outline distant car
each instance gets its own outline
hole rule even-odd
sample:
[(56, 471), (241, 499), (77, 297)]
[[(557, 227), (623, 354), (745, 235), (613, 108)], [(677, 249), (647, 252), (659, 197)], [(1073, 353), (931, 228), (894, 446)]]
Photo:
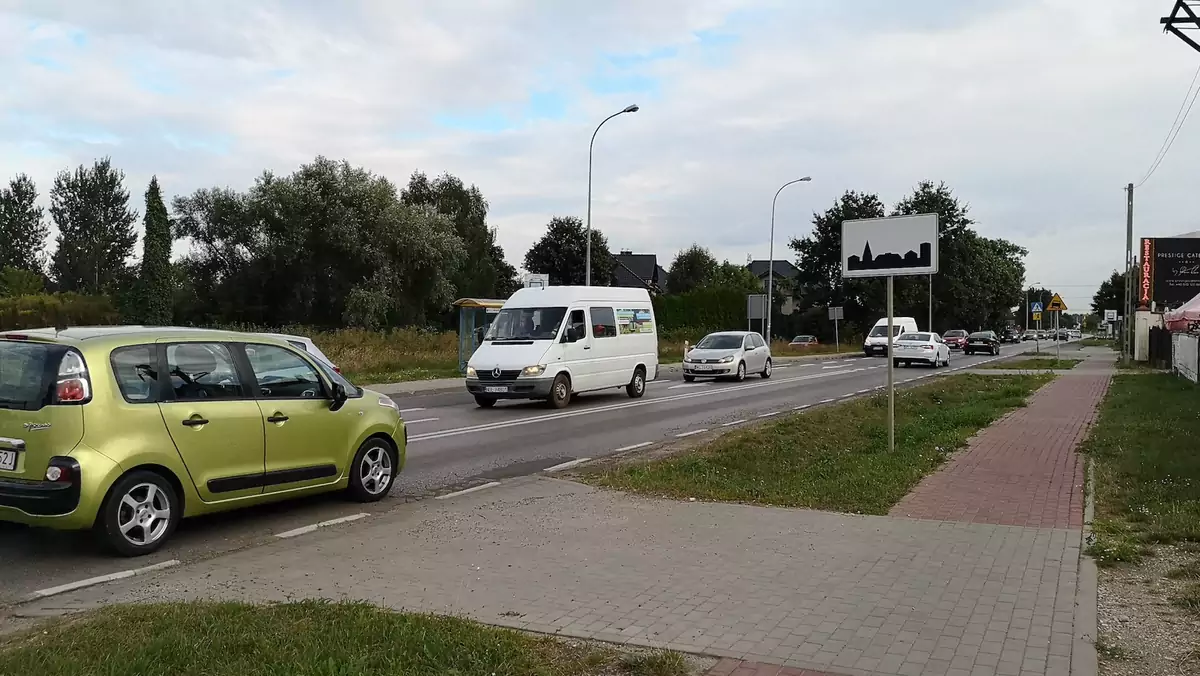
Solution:
[(1069, 330), (1063, 329), (1058, 331), (1057, 331), (1054, 337), (1055, 341), (1068, 341), (1070, 338)]
[(792, 348), (801, 348), (814, 347), (820, 344), (816, 336), (808, 335), (799, 335), (794, 337), (788, 346)]
[(965, 355), (972, 355), (978, 353), (988, 353), (994, 355), (1000, 355), (1000, 340), (994, 331), (982, 331), (969, 334), (967, 345), (964, 350)]
[(1036, 331), (1028, 330), (1023, 333), (1022, 338), (1023, 341), (1032, 341), (1037, 339)]
[(1012, 328), (1005, 328), (1000, 335), (1000, 341), (1003, 343), (1016, 343), (1020, 342), (1020, 338), (1018, 332)]
[(743, 381), (748, 373), (758, 373), (763, 379), (770, 378), (772, 371), (772, 360), (770, 350), (760, 334), (755, 332), (732, 331), (711, 333), (702, 339), (685, 355), (683, 365), (683, 379), (687, 382), (692, 382), (698, 377), (732, 378), (737, 381)]
[(944, 365), (949, 366), (950, 349), (938, 334), (929, 332), (912, 332), (900, 334), (894, 345), (893, 362), (894, 366), (910, 365), (916, 362), (924, 363), (935, 368)]
[(340, 368), (333, 363), (315, 344), (311, 339), (301, 336), (285, 334), (263, 333), (262, 335), (286, 341), (292, 346), (298, 349), (305, 351), (316, 359), (322, 362), (336, 373), (341, 374)]
[(965, 346), (967, 339), (968, 331), (959, 329), (957, 330), (951, 330), (942, 335), (943, 341), (950, 349), (960, 350)]

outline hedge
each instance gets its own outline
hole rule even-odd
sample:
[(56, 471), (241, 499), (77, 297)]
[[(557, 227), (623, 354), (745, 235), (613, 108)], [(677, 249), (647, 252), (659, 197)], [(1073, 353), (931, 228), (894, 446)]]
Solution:
[(0, 331), (48, 327), (97, 325), (109, 325), (119, 323), (120, 317), (111, 300), (105, 296), (90, 296), (73, 293), (53, 293), (0, 298)]
[(656, 318), (661, 331), (669, 332), (684, 329), (695, 329), (707, 331), (728, 330), (737, 330), (746, 325), (747, 296), (743, 291), (726, 289), (700, 289), (687, 293), (658, 296), (654, 300)]

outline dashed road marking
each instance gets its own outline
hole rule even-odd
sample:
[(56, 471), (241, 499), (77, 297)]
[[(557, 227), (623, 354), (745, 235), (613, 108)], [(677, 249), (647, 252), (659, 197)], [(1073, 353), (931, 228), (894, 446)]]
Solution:
[(369, 513), (357, 513), (347, 516), (333, 519), (301, 527), (280, 533), (276, 534), (276, 537), (283, 538), (289, 538), (309, 533), (323, 527), (354, 521), (367, 517)]
[(652, 445), (653, 442), (648, 441), (619, 448), (614, 450), (615, 454), (616, 453), (624, 452), (634, 450)]
[(431, 418), (427, 418), (411, 420), (406, 420), (403, 422), (407, 425), (437, 421), (441, 418), (433, 417)]
[(810, 407), (812, 405), (810, 404), (805, 404), (803, 405), (797, 406), (792, 409), (794, 411), (799, 411), (804, 410)]
[(760, 418), (765, 418), (774, 416), (778, 414), (780, 412), (776, 411), (775, 412), (771, 412), (760, 414), (755, 417)]
[(497, 481), (494, 481), (487, 483), (462, 490), (442, 495), (436, 496), (435, 499), (439, 500), (443, 500), (468, 494), (500, 485), (501, 482)]
[(414, 408), (402, 409), (399, 411), (401, 414), (405, 413), (418, 412), (426, 410), (425, 408), (419, 407), (418, 408)]
[(32, 593), (29, 598), (31, 600), (43, 598), (108, 582), (127, 578), (164, 569), (178, 565), (181, 561), (174, 559), (147, 566), (84, 579), (49, 588), (38, 590)]
[(824, 399), (819, 402), (821, 404), (825, 404), (833, 402), (835, 400), (832, 398), (827, 398), (829, 399)]
[(586, 457), (564, 462), (541, 470), (546, 473), (550, 473), (564, 470), (585, 463), (591, 459)]
[(667, 389), (672, 390), (684, 388), (688, 388), (704, 386), (710, 386), (714, 384), (714, 381), (709, 381), (705, 382), (701, 382), (685, 383), (668, 387)]
[(676, 438), (682, 438), (691, 436), (703, 433), (708, 431), (706, 427), (691, 431), (680, 433), (675, 435)]
[(733, 421), (727, 422), (722, 424), (723, 427), (727, 427), (737, 425), (746, 422), (746, 419), (738, 419)]

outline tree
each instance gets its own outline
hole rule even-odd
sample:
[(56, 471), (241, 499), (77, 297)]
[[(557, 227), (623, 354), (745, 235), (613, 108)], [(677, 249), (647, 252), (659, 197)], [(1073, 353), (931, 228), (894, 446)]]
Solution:
[(40, 272), (42, 268), (42, 256), (48, 231), (44, 218), (44, 209), (37, 205), (37, 192), (35, 184), (27, 174), (19, 174), (9, 182), (8, 186), (0, 190), (0, 268), (10, 267), (22, 270)]
[[(736, 290), (748, 294), (759, 293), (763, 291), (762, 281), (744, 266), (724, 261), (714, 269), (711, 276), (705, 283), (705, 287)], [(776, 289), (782, 288), (781, 280), (776, 279)]]
[(1117, 310), (1119, 314), (1123, 314), (1125, 295), (1126, 277), (1114, 269), (1109, 278), (1102, 283), (1093, 297), (1091, 305), (1092, 312), (1103, 318), (1105, 310)]
[(0, 269), (0, 297), (12, 297), (41, 294), (44, 289), (44, 282), (42, 274), (17, 267), (7, 266)]
[(90, 169), (81, 165), (72, 173), (64, 171), (57, 176), (51, 191), (51, 215), (59, 231), (58, 247), (52, 258), (51, 270), (60, 290), (95, 294), (113, 290), (117, 279), (122, 277), (136, 242), (136, 233), (133, 226), (138, 214), (128, 208), (129, 193), (123, 187), (125, 173), (112, 167), (108, 157), (96, 161)]
[[(556, 217), (548, 223), (546, 234), (527, 251), (524, 260), (524, 268), (531, 273), (549, 274), (551, 285), (584, 285), (586, 281), (586, 241), (583, 222), (577, 217)], [(594, 228), (591, 232), (592, 281), (594, 285), (607, 286), (615, 283), (616, 261), (609, 249), (606, 238)]]
[(416, 171), (411, 176), (407, 186), (400, 195), (400, 203), (409, 206), (428, 206), (451, 221), (464, 246), (465, 264), (450, 277), (459, 297), (507, 298), (517, 287), (515, 268), (506, 261), (503, 250), (496, 242), (496, 230), (487, 227), (488, 204), (477, 187), (473, 185), (467, 188), (460, 179), (446, 172), (432, 181), (422, 172)]
[(711, 283), (717, 274), (718, 263), (709, 250), (694, 243), (688, 248), (683, 250), (677, 255), (668, 271), (666, 283), (668, 289), (675, 294), (686, 293)]
[(171, 227), (157, 178), (153, 176), (145, 194), (146, 208), (144, 222), (143, 249), (139, 280), (141, 295), (139, 312), (142, 322), (152, 325), (168, 325), (173, 321), (174, 282), (170, 259), (172, 242)]

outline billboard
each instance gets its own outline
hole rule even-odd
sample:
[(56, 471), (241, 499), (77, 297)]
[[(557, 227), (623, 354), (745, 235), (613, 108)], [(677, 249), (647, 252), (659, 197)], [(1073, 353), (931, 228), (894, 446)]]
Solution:
[(1200, 294), (1200, 238), (1142, 238), (1139, 250), (1139, 264), (1135, 289), (1137, 296), (1135, 306), (1148, 306), (1152, 301), (1162, 306), (1177, 306)]

